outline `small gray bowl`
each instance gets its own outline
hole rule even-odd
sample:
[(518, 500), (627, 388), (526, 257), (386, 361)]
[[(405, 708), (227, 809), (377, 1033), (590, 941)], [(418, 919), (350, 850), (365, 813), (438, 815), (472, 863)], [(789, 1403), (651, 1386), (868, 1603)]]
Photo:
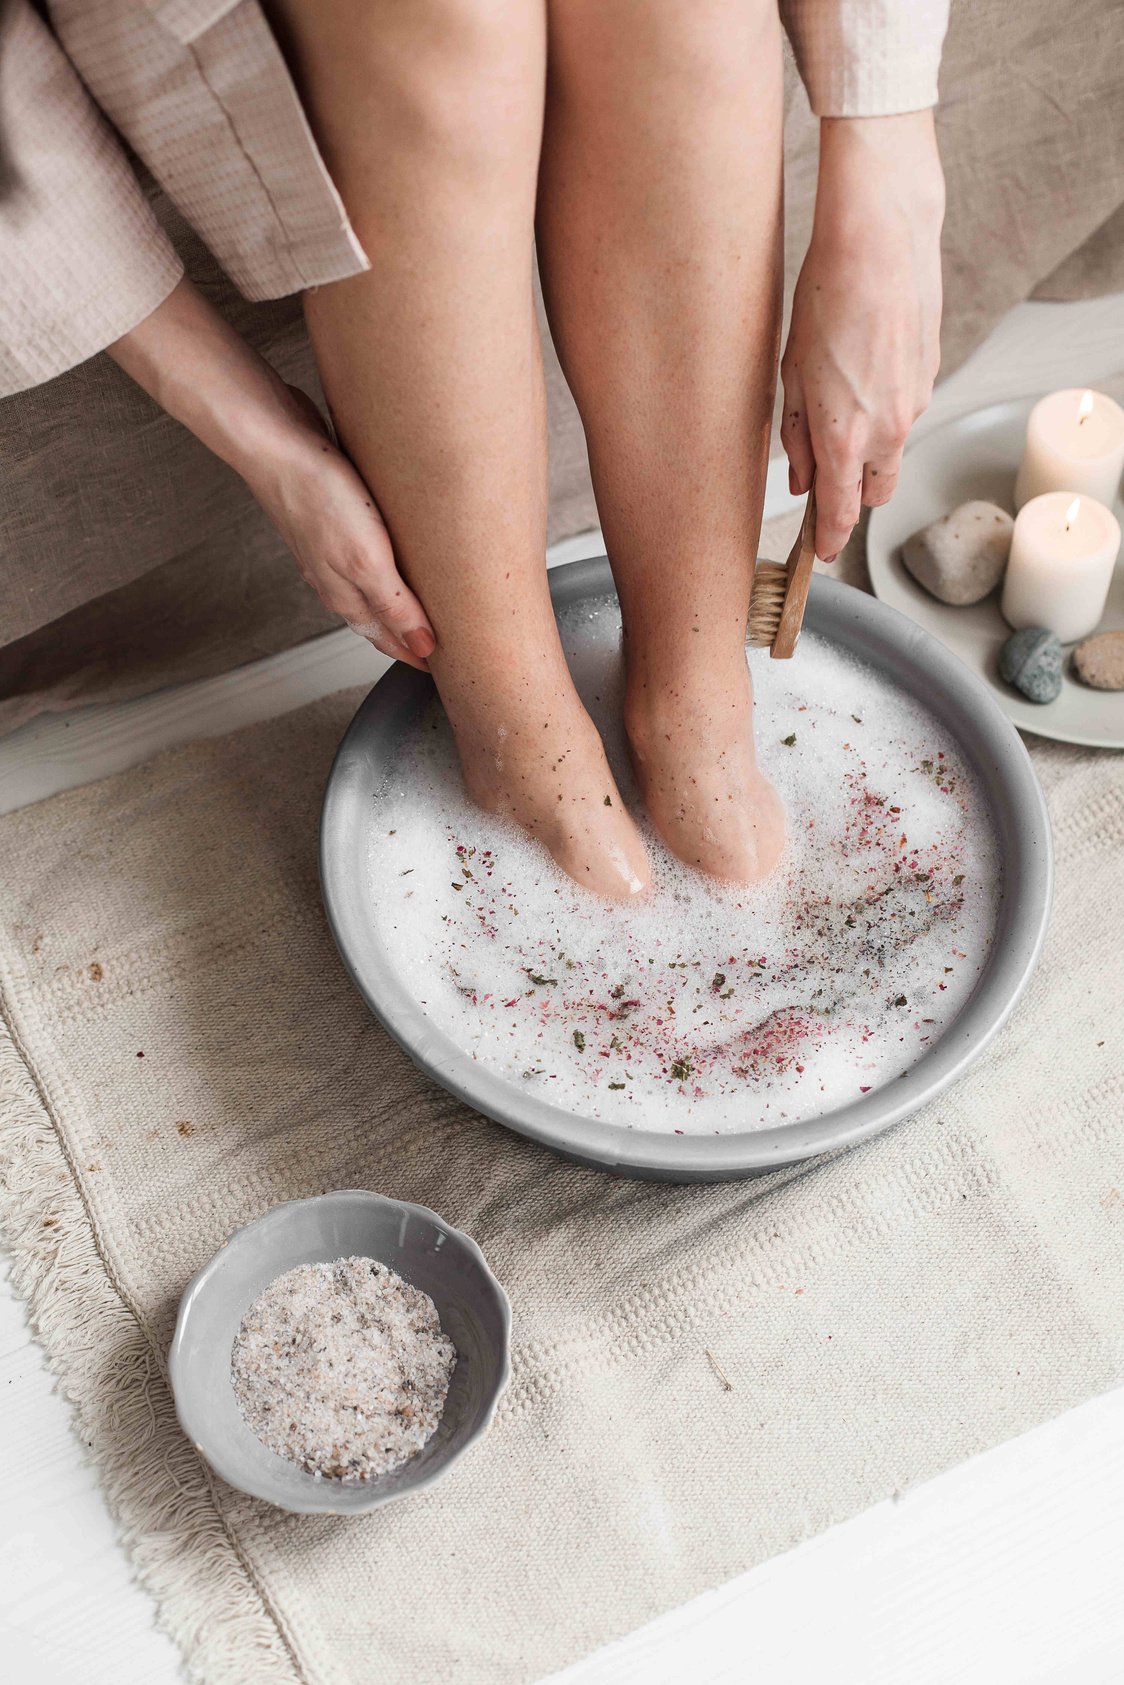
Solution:
[[(509, 1379), (510, 1305), (475, 1241), (426, 1208), (362, 1190), (344, 1190), (279, 1205), (235, 1233), (190, 1282), (182, 1298), (169, 1358), (170, 1378), (180, 1425), (214, 1470), (232, 1486), (291, 1512), (345, 1514), (364, 1512), (435, 1483), (487, 1429)], [(456, 1347), (458, 1359), (439, 1427), (416, 1457), (377, 1480), (354, 1483), (317, 1479), (265, 1447), (242, 1418), (231, 1383), (231, 1348), (245, 1312), (273, 1279), (300, 1264), (327, 1262), (346, 1256), (366, 1256), (380, 1261), (434, 1299), (443, 1328)]]

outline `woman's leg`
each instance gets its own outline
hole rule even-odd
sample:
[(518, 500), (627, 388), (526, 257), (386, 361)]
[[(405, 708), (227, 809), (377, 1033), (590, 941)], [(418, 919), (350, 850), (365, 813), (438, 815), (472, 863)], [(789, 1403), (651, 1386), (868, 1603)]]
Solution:
[(310, 293), (305, 308), (321, 375), (343, 443), (370, 487), (389, 530), (399, 566), (424, 603), (438, 642), (429, 662), (454, 730), (469, 792), (483, 806), (506, 813), (540, 838), (574, 879), (603, 893), (628, 896), (648, 882), (642, 842), (619, 799), (599, 738), (572, 685), (554, 623), (545, 573), (545, 406), (531, 286), (534, 205), (542, 123), (546, 45), (543, 0), (276, 0), (272, 12), (330, 168), (371, 262), (370, 272)]
[(750, 880), (769, 870), (783, 844), (783, 818), (775, 794), (756, 770), (744, 638), (760, 523), (777, 363), (780, 300), (782, 119), (781, 48), (776, 0), (549, 0), (548, 94), (538, 213), (539, 254), (554, 337), (585, 425), (599, 508), (624, 614), (628, 676), (626, 720), (636, 768), (652, 819), (671, 849), (688, 863), (727, 879)]

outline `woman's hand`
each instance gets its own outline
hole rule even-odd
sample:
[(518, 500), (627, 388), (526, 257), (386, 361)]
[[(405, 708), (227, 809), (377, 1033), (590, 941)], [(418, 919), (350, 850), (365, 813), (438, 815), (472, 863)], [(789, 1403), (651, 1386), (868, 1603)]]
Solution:
[(301, 574), (326, 606), (387, 655), (424, 670), (436, 642), (423, 608), (397, 570), (390, 538), (370, 491), (348, 459), (335, 446), (314, 403), (302, 391), (287, 388), (291, 413), (271, 446), (244, 463), (239, 471), (289, 547)]
[(907, 431), (929, 402), (939, 363), (941, 300), (940, 234), (944, 207), (944, 190), (931, 110), (890, 117), (822, 120), (814, 232), (796, 287), (788, 340), (781, 366), (785, 400), (781, 437), (790, 462), (790, 488), (796, 495), (808, 491), (815, 467), (817, 492), (816, 554), (832, 561), (847, 541), (862, 506), (887, 503), (896, 485)]
[(385, 654), (424, 670), (436, 641), (423, 607), (398, 573), (388, 532), (365, 482), (332, 441), (315, 405), (305, 394), (289, 387), (185, 279), (149, 317), (108, 348), (110, 354), (150, 395), (241, 475), (294, 554), (299, 570), (324, 603)]

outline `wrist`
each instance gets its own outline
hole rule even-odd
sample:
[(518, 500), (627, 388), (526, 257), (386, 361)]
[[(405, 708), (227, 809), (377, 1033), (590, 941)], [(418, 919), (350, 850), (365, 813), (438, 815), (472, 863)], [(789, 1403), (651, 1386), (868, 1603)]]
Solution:
[(275, 385), (259, 386), (252, 392), (242, 392), (234, 408), (214, 423), (221, 431), (221, 439), (210, 446), (242, 477), (252, 485), (271, 475), (290, 475), (304, 466), (315, 466), (315, 458), (331, 447), (328, 435), (310, 399), (306, 410), (278, 376)]
[(229, 451), (219, 452), (260, 499), (269, 500), (282, 485), (292, 487), (306, 476), (322, 473), (325, 461), (325, 452), (334, 452), (328, 434), (309, 400), (310, 415), (282, 382), (281, 393), (273, 396), (270, 402), (254, 406), (244, 417), (236, 439), (232, 437)]
[(944, 216), (945, 193), (932, 109), (889, 116), (821, 119), (820, 128), (819, 166), (816, 203), (816, 223), (829, 225), (876, 217), (888, 212), (908, 218), (914, 225), (939, 232)]

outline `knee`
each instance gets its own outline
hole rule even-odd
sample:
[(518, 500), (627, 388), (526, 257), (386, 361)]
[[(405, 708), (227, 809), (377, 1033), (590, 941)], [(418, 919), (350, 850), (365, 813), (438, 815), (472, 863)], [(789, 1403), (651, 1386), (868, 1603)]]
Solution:
[(545, 76), (545, 9), (540, 0), (411, 0), (415, 45), (406, 62), (397, 67), (395, 92), (406, 131), (414, 145), (440, 153), (445, 160), (468, 174), (490, 173), (511, 158), (513, 146), (524, 136), (536, 139), (541, 129)]
[(434, 163), (447, 173), (477, 175), (536, 145), (541, 129), (545, 74), (545, 6), (542, 0), (271, 0), (270, 11), (333, 167), (357, 192), (364, 190), (371, 176), (400, 161)]

